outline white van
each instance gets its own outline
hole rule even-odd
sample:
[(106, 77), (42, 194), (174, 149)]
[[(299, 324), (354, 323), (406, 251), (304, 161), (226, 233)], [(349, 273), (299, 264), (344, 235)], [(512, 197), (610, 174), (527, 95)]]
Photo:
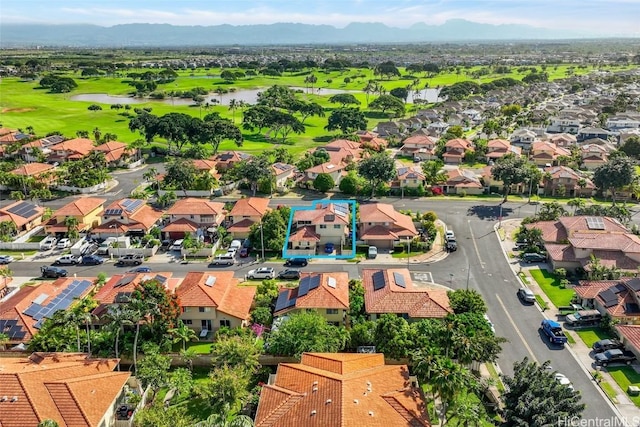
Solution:
[(377, 257), (378, 251), (377, 252), (377, 247), (373, 246), (369, 246), (368, 251), (368, 255), (366, 256), (370, 259), (373, 259)]

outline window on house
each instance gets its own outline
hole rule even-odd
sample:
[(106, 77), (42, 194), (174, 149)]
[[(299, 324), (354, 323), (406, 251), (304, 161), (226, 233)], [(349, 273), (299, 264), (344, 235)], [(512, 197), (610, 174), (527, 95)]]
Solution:
[(326, 314), (329, 315), (333, 315), (338, 314), (338, 309), (326, 309)]
[(202, 313), (207, 313), (211, 311), (211, 308), (209, 307), (199, 307), (199, 312)]
[(190, 219), (194, 219), (194, 215), (190, 215)]
[(336, 229), (340, 229), (341, 227), (342, 226), (338, 224), (334, 224), (333, 228)]
[(230, 320), (220, 320), (220, 327), (231, 327), (231, 323)]
[(193, 323), (191, 319), (187, 319), (185, 320), (184, 321), (185, 325), (192, 325), (192, 323)]
[(320, 229), (326, 229), (327, 227), (327, 225), (325, 224), (320, 224)]

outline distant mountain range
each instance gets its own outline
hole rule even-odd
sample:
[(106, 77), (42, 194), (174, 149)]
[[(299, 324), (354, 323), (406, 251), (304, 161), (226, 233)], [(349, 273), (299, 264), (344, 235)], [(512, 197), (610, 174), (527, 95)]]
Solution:
[(558, 29), (547, 29), (515, 24), (493, 25), (455, 19), (440, 25), (417, 23), (408, 28), (393, 28), (381, 23), (352, 23), (344, 28), (338, 28), (328, 25), (317, 25), (286, 23), (238, 26), (227, 25), (205, 26), (177, 26), (166, 24), (125, 24), (108, 27), (86, 24), (68, 25), (14, 24), (0, 24), (0, 47), (64, 46), (91, 47), (152, 46), (156, 47), (187, 46), (270, 45), (291, 45), (369, 43), (405, 43), (488, 40), (559, 39), (565, 38), (594, 37), (593, 33), (581, 33)]

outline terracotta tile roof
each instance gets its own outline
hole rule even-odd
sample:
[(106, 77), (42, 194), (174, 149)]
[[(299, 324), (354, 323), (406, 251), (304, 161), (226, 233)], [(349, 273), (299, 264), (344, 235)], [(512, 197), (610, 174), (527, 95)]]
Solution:
[[(630, 271), (637, 273), (640, 263), (625, 255), (625, 252), (614, 250), (615, 251), (605, 250), (593, 250), (592, 253), (598, 260), (601, 265), (610, 268), (617, 268), (621, 270)], [(590, 257), (581, 259), (581, 266), (587, 271), (591, 271), (591, 266), (592, 262)]]
[(192, 221), (185, 218), (180, 218), (170, 223), (161, 229), (164, 232), (180, 232), (191, 233), (195, 232), (199, 229), (199, 225)]
[(315, 226), (305, 226), (300, 228), (294, 232), (289, 235), (289, 241), (293, 242), (300, 241), (320, 241), (321, 236), (315, 232)]
[(4, 427), (16, 427), (33, 426), (45, 419), (55, 420), (60, 427), (98, 427), (106, 413), (109, 412), (130, 376), (129, 372), (113, 372), (117, 359), (88, 359), (86, 354), (72, 353), (34, 353), (28, 358), (3, 358), (0, 368), (0, 396), (17, 397), (15, 402), (0, 402), (0, 425)]
[(394, 241), (399, 239), (399, 237), (396, 233), (392, 232), (389, 228), (382, 225), (378, 225), (368, 228), (363, 232), (360, 233), (359, 236), (361, 240), (392, 240)]
[[(584, 299), (594, 299), (599, 306), (604, 308), (612, 317), (633, 317), (640, 318), (640, 298), (639, 291), (635, 291), (640, 285), (640, 279), (627, 277), (616, 280), (588, 281), (580, 281), (578, 286), (575, 287), (576, 293)], [(610, 298), (611, 295), (605, 298), (606, 293), (613, 294), (615, 298)]]
[(511, 142), (509, 140), (501, 139), (492, 139), (487, 142), (487, 147), (488, 149), (501, 150), (505, 152), (507, 152), (508, 148), (511, 146)]
[[(399, 236), (404, 237), (408, 236), (413, 237), (418, 234), (411, 217), (396, 211), (393, 205), (381, 203), (360, 204), (360, 226), (367, 223), (389, 223), (387, 227), (389, 231)], [(383, 226), (384, 224), (379, 224)]]
[(611, 287), (616, 285), (619, 281), (603, 280), (599, 281), (589, 280), (581, 280), (578, 285), (573, 288), (577, 295), (585, 299), (594, 299), (600, 292), (610, 288)]
[(452, 312), (446, 291), (438, 289), (430, 289), (418, 288), (413, 283), (409, 271), (405, 268), (399, 269), (366, 269), (362, 270), (363, 284), (365, 291), (365, 311), (370, 314), (377, 313), (381, 314), (385, 313), (406, 314), (412, 318), (441, 318)]
[(131, 155), (131, 154), (135, 153), (135, 150), (127, 148), (127, 144), (120, 142), (114, 141), (110, 141), (103, 144), (99, 145), (94, 148), (94, 151), (98, 151), (103, 152), (108, 163), (119, 161), (123, 155), (127, 154)]
[(219, 202), (213, 202), (205, 199), (193, 198), (186, 198), (180, 199), (166, 212), (169, 215), (212, 215), (216, 216), (224, 213), (224, 204)]
[[(19, 228), (31, 221), (43, 215), (44, 213), (44, 208), (29, 202), (19, 200), (8, 205), (0, 209), (0, 221), (11, 221)], [(25, 211), (24, 215), (33, 211), (33, 214), (27, 217), (10, 212), (14, 208), (20, 206), (24, 209), (27, 205), (31, 208)], [(22, 209), (18, 212), (22, 213)]]
[(473, 144), (471, 141), (464, 139), (457, 138), (455, 139), (450, 140), (445, 144), (445, 148), (450, 149), (457, 148), (465, 150), (473, 149)]
[(615, 327), (618, 331), (623, 339), (628, 342), (637, 349), (640, 349), (640, 325), (616, 325)]
[(232, 233), (241, 233), (250, 231), (251, 226), (255, 223), (255, 222), (247, 218), (233, 224), (227, 228), (228, 231)]
[(335, 203), (328, 203), (326, 204), (316, 204), (315, 209), (299, 209), (294, 212), (293, 220), (294, 222), (303, 221), (311, 221), (312, 224), (338, 224), (349, 225), (349, 220), (348, 215), (343, 216), (343, 215), (337, 213)]
[(148, 273), (129, 273), (113, 275), (100, 289), (93, 297), (99, 304), (94, 310), (94, 314), (99, 316), (105, 312), (109, 305), (126, 302), (128, 297), (134, 290), (136, 285), (144, 281), (150, 280), (158, 278), (160, 282), (165, 284), (165, 289), (172, 290), (170, 282), (173, 272), (152, 272)]
[(559, 156), (570, 156), (571, 152), (561, 147), (556, 146), (554, 143), (547, 141), (537, 141), (532, 144), (531, 148), (531, 152), (535, 158), (540, 152), (545, 152), (550, 153), (553, 159)]
[(348, 273), (344, 272), (318, 273), (305, 273), (301, 273), (301, 280), (318, 280), (318, 287), (311, 289), (311, 287), (305, 295), (299, 295), (300, 287), (280, 290), (280, 294), (287, 294), (287, 301), (295, 299), (295, 306), (275, 312), (276, 315), (281, 315), (295, 308), (298, 309), (330, 309), (349, 310), (349, 280)]
[(82, 197), (71, 202), (54, 212), (53, 217), (77, 216), (83, 217), (97, 209), (102, 207), (106, 201), (106, 199), (89, 197)]
[(17, 132), (17, 129), (6, 128), (4, 127), (0, 127), (0, 136), (2, 136), (13, 133)]
[(266, 212), (270, 210), (268, 206), (270, 201), (268, 198), (252, 197), (247, 197), (249, 198), (240, 199), (236, 202), (231, 210), (228, 214), (228, 216), (238, 217), (247, 216), (255, 216), (262, 217)]
[[(155, 209), (144, 202), (136, 205), (129, 204), (137, 201), (133, 199), (121, 199), (113, 202), (105, 208), (103, 215), (108, 222), (104, 222), (93, 230), (97, 232), (109, 232), (109, 228), (116, 223), (122, 230), (118, 231), (125, 232), (138, 229), (147, 230), (157, 223), (164, 214), (162, 211)], [(108, 221), (109, 217), (115, 218)], [(120, 217), (124, 217), (124, 220), (120, 220)], [(129, 208), (133, 205), (134, 209)]]
[(404, 146), (409, 145), (422, 146), (422, 148), (434, 148), (437, 144), (437, 140), (427, 134), (422, 132), (418, 133), (414, 133), (403, 141)]
[(569, 262), (576, 261), (575, 253), (573, 247), (568, 244), (564, 244), (546, 243), (545, 248), (548, 254), (552, 260), (556, 261)]
[(218, 154), (212, 159), (216, 161), (216, 168), (219, 170), (225, 169), (240, 161), (250, 159), (251, 155), (242, 152), (234, 151), (227, 151)]
[(346, 168), (346, 164), (339, 162), (334, 162), (336, 163), (330, 161), (310, 168), (304, 172), (311, 173), (316, 173), (318, 174), (323, 173), (327, 173), (329, 174), (336, 171), (340, 171)]
[[(16, 320), (16, 326), (20, 328), (21, 332), (25, 332), (24, 338), (16, 339), (11, 342), (27, 342), (37, 333), (39, 328), (34, 327), (39, 320), (32, 317), (37, 313), (29, 314), (24, 313), (34, 302), (43, 307), (52, 302), (56, 297), (60, 295), (74, 282), (88, 281), (91, 284), (76, 297), (80, 299), (83, 298), (90, 293), (94, 286), (96, 278), (92, 277), (66, 277), (57, 279), (53, 282), (47, 281), (42, 282), (36, 286), (25, 286), (7, 300), (0, 304), (0, 320)], [(48, 319), (55, 311), (46, 316)]]
[(85, 138), (76, 138), (70, 140), (64, 141), (58, 144), (53, 145), (49, 147), (52, 151), (64, 151), (77, 154), (83, 157), (87, 155), (96, 148), (92, 140)]
[(263, 386), (255, 422), (256, 427), (297, 427), (303, 425), (312, 427), (337, 426), (356, 426), (365, 425), (369, 427), (412, 426), (430, 426), (424, 398), (419, 391), (410, 385), (407, 366), (403, 365), (386, 366), (383, 354), (304, 353), (300, 364), (281, 363), (278, 367), (274, 383)]
[(472, 172), (468, 170), (464, 169), (455, 168), (447, 171), (447, 180), (444, 185), (451, 186), (461, 188), (482, 188), (479, 178)]
[(417, 168), (409, 167), (402, 167), (397, 169), (398, 177), (399, 180), (415, 179), (421, 181), (425, 179), (425, 177), (421, 170)]
[(292, 165), (287, 164), (278, 162), (271, 165), (271, 168), (276, 177), (280, 175), (287, 174), (291, 174), (295, 172), (296, 171), (296, 167)]
[(213, 307), (217, 310), (242, 320), (248, 319), (250, 310), (256, 291), (256, 287), (244, 286), (238, 286), (239, 281), (233, 277), (233, 271), (218, 271), (216, 272), (188, 272), (176, 290), (178, 296), (183, 307)]
[(215, 171), (217, 162), (215, 159), (197, 159), (193, 160), (194, 167), (198, 170), (203, 171)]
[(54, 166), (49, 164), (43, 163), (39, 163), (36, 162), (32, 163), (28, 163), (21, 166), (11, 171), (10, 173), (15, 175), (30, 176), (36, 176), (43, 173), (54, 169)]

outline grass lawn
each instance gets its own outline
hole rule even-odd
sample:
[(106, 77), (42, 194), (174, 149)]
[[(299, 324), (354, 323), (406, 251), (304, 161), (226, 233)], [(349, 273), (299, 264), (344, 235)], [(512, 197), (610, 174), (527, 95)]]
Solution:
[(599, 327), (591, 327), (582, 329), (575, 330), (585, 344), (590, 348), (595, 342), (603, 339), (614, 338), (613, 336), (608, 333), (603, 329)]
[(570, 288), (560, 289), (560, 281), (553, 274), (547, 270), (539, 269), (531, 269), (530, 274), (551, 301), (556, 307), (569, 305), (574, 295), (574, 290)]
[[(187, 348), (195, 350), (196, 353), (201, 354), (211, 354), (211, 348), (212, 342), (187, 342)], [(175, 353), (179, 353), (182, 349), (182, 343), (178, 343), (173, 345), (172, 349)]]
[[(630, 385), (640, 386), (640, 374), (631, 367), (627, 366), (621, 366), (619, 367), (607, 367), (607, 370), (625, 393)], [(640, 407), (640, 396), (629, 396), (636, 406)]]
[(600, 386), (607, 395), (612, 401), (614, 403), (618, 403), (618, 401), (616, 397), (617, 396), (617, 392), (615, 390), (612, 385), (605, 381), (603, 381), (599, 383)]
[(46, 236), (44, 235), (34, 235), (30, 237), (29, 238), (27, 241), (29, 243), (34, 243), (39, 242), (45, 239)]
[(405, 259), (408, 257), (414, 257), (422, 254), (425, 252), (419, 251), (412, 251), (407, 255), (408, 254), (403, 251), (404, 252), (395, 252), (395, 250), (392, 254), (392, 258), (401, 259)]
[(38, 251), (34, 250), (0, 250), (0, 255), (10, 255), (17, 259), (21, 259), (20, 257), (23, 253), (26, 257), (27, 256), (35, 255)]
[(502, 393), (506, 390), (499, 375), (493, 363), (485, 363), (485, 365), (490, 374), (490, 375), (495, 381), (496, 386), (498, 390)]

